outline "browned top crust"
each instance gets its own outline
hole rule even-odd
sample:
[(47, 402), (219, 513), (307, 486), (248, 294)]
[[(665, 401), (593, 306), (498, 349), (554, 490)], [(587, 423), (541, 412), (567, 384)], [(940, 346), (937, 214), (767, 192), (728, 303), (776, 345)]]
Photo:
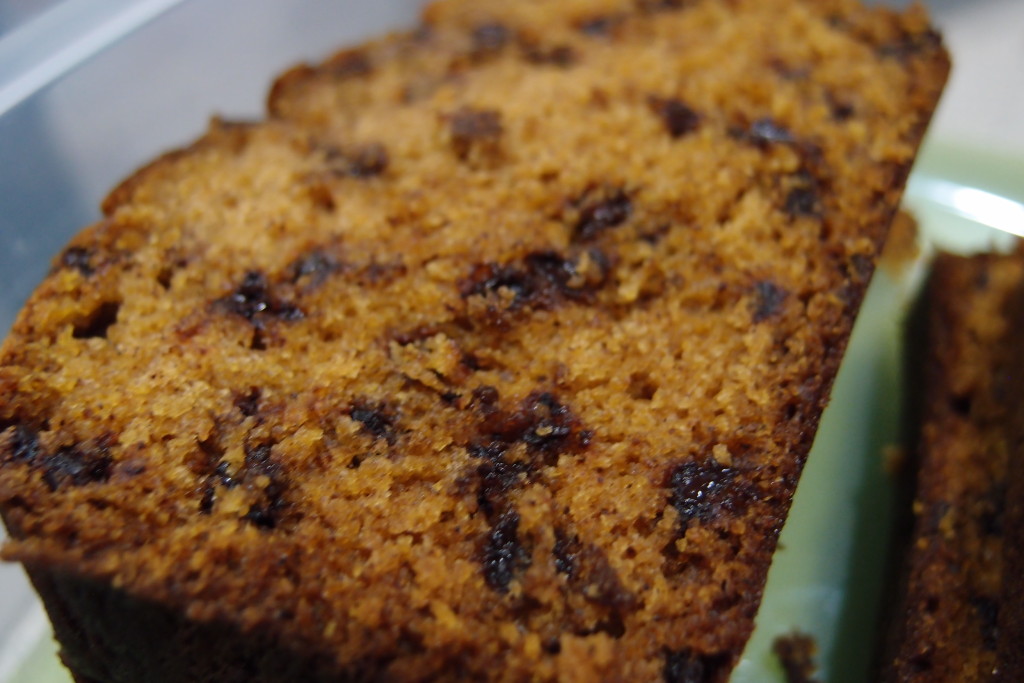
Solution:
[(1011, 358), (1019, 352), (1008, 336), (1013, 332), (1008, 307), (1021, 304), (1021, 289), (1024, 285), (1024, 251), (1011, 255), (981, 255), (967, 258), (943, 253), (936, 260), (926, 293), (927, 313), (922, 394), (924, 398), (914, 510), (915, 526), (909, 550), (904, 600), (896, 611), (896, 640), (884, 674), (886, 681), (991, 681), (999, 667), (1000, 614), (1003, 600), (1008, 527), (1005, 522), (1011, 432), (1008, 417), (1018, 391), (1008, 376)]
[(351, 675), (388, 679), (725, 680), (750, 634), (772, 552), (851, 327), (914, 155), (949, 68), (947, 57), (920, 9), (900, 14), (843, 1), (753, 0), (454, 0), (429, 7), (422, 29), (341, 53), (320, 66), (294, 68), (273, 86), (268, 123), (214, 124), (203, 140), (144, 169), (110, 194), (103, 221), (73, 240), (20, 316), (0, 358), (0, 508), (14, 537), (5, 554), (37, 568), (61, 567), (188, 615), (269, 632), (296, 651), (320, 654)]

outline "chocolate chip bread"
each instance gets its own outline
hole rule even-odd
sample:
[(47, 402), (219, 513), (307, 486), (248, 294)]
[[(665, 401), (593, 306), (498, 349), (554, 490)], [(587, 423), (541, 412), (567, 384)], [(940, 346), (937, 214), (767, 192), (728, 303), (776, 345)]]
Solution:
[(104, 203), (104, 219), (72, 241), (22, 313), (0, 356), (0, 508), (13, 537), (5, 556), (25, 563), (48, 607), (68, 666), (81, 681), (482, 680), (724, 681), (751, 631), (773, 550), (874, 263), (948, 68), (946, 55), (919, 8), (904, 15), (840, 0), (566, 0), (456, 1), (430, 6), (420, 29), (339, 53), (320, 66), (292, 69), (271, 90), (269, 120), (245, 125), (218, 122), (191, 148), (162, 157), (117, 188)]
[(1008, 633), (1001, 625), (1011, 581), (1007, 557), (1014, 532), (1007, 518), (1007, 497), (1013, 453), (1021, 454), (1011, 427), (1022, 375), (1014, 367), (1020, 346), (1014, 343), (1024, 327), (1013, 321), (1024, 303), (1024, 251), (1008, 256), (986, 255), (963, 257), (945, 254), (937, 258), (926, 294), (926, 343), (923, 359), (923, 409), (914, 506), (915, 526), (909, 549), (903, 599), (896, 612), (894, 641), (886, 664), (885, 681), (969, 681), (1016, 680), (999, 655), (1007, 644), (1019, 652), (1021, 643), (1001, 643)]

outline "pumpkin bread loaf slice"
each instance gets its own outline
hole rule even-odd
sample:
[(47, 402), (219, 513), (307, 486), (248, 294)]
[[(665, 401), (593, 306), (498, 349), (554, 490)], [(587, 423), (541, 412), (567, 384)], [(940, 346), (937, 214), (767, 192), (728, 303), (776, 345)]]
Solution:
[(859, 306), (918, 145), (947, 75), (948, 58), (919, 8), (903, 14), (838, 0), (455, 1), (428, 7), (422, 27), (286, 73), (271, 90), (269, 121), (243, 125), (216, 122), (202, 140), (141, 170), (109, 195), (101, 222), (74, 239), (23, 311), (0, 355), (0, 509), (12, 536), (5, 556), (25, 563), (52, 616), (65, 661), (81, 681), (478, 680), (724, 681), (749, 637), (774, 548)]
[(894, 611), (883, 681), (971, 681), (1018, 680), (1021, 639), (1012, 621), (1020, 611), (1018, 562), (1014, 561), (1016, 525), (1020, 520), (1019, 488), (1023, 473), (1018, 422), (1021, 418), (1019, 340), (1024, 327), (1024, 250), (1010, 255), (985, 254), (969, 257), (942, 254), (936, 259), (924, 299), (924, 338), (921, 424), (917, 457), (914, 531), (908, 546), (901, 600)]

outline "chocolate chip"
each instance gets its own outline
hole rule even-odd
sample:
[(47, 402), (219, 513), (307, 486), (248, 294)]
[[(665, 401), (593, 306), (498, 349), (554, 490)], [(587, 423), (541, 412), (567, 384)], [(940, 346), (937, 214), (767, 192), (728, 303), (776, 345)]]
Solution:
[(462, 160), (468, 159), (472, 153), (493, 154), (498, 151), (503, 131), (500, 112), (493, 110), (476, 110), (468, 107), (464, 107), (451, 114), (448, 118), (452, 148), (458, 158)]
[(85, 322), (74, 326), (72, 336), (77, 339), (100, 338), (106, 338), (109, 328), (116, 323), (120, 307), (120, 302), (103, 302), (88, 316)]
[(68, 484), (76, 486), (82, 486), (106, 481), (109, 477), (110, 468), (113, 461), (109, 454), (108, 446), (100, 444), (64, 448), (53, 454), (43, 457), (39, 463), (43, 471), (43, 480), (52, 491), (56, 491), (62, 486)]
[(66, 268), (70, 268), (76, 270), (86, 277), (90, 276), (96, 271), (92, 265), (92, 251), (83, 247), (68, 247), (61, 255), (59, 262), (61, 267)]
[(570, 580), (574, 578), (578, 570), (578, 556), (582, 549), (578, 536), (569, 537), (562, 528), (555, 528), (555, 542), (552, 551), (556, 572), (566, 575)]
[(508, 507), (508, 496), (524, 479), (533, 468), (530, 462), (509, 462), (504, 459), (505, 448), (500, 444), (490, 444), (486, 446), (472, 445), (466, 448), (471, 456), (486, 460), (476, 469), (480, 482), (477, 493), (477, 504), (489, 520)]
[(720, 679), (720, 675), (731, 661), (731, 657), (726, 653), (706, 654), (698, 653), (688, 650), (681, 650), (677, 651), (665, 650), (665, 662), (662, 673), (665, 683), (709, 683)]
[(628, 194), (620, 188), (611, 192), (608, 196), (594, 199), (586, 198), (574, 229), (574, 238), (583, 241), (594, 239), (606, 230), (619, 226), (629, 219), (633, 211), (632, 201)]
[(381, 175), (388, 167), (390, 160), (387, 150), (381, 143), (371, 143), (356, 148), (349, 154), (350, 166), (350, 174), (356, 177), (365, 178)]
[(652, 101), (652, 107), (657, 115), (661, 118), (665, 127), (672, 138), (679, 138), (696, 130), (700, 127), (701, 118), (695, 111), (678, 99), (673, 98), (663, 99), (655, 97)]
[(334, 256), (324, 250), (316, 249), (299, 257), (289, 265), (288, 270), (291, 275), (291, 283), (297, 283), (304, 278), (308, 278), (311, 287), (315, 287), (321, 284), (331, 274), (340, 269), (341, 265)]
[(508, 510), (500, 515), (487, 537), (483, 554), (483, 565), (485, 581), (491, 588), (500, 593), (507, 593), (511, 582), (518, 573), (530, 565), (531, 560), (529, 552), (523, 547), (518, 538), (519, 515), (513, 510)]
[(827, 98), (829, 102), (830, 109), (833, 119), (838, 122), (845, 122), (852, 118), (856, 112), (854, 105), (835, 96), (830, 94)]
[(770, 281), (764, 280), (754, 284), (753, 319), (754, 323), (760, 323), (779, 312), (787, 296), (787, 292)]
[(472, 395), (475, 403), (484, 409), (493, 408), (497, 403), (500, 397), (498, 390), (494, 387), (489, 385), (483, 385), (473, 390)]
[(666, 486), (670, 492), (668, 503), (677, 510), (681, 534), (685, 530), (693, 518), (705, 523), (712, 521), (722, 510), (734, 512), (745, 505), (750, 496), (748, 492), (735, 483), (737, 470), (714, 463), (703, 464), (690, 461), (675, 465), (669, 472)]
[(526, 308), (541, 309), (552, 309), (564, 300), (586, 301), (606, 281), (607, 271), (601, 267), (600, 258), (594, 259), (600, 271), (596, 277), (577, 283), (577, 264), (552, 251), (529, 253), (520, 265), (512, 264), (503, 265), (490, 263), (476, 266), (467, 278), (460, 282), (460, 292), (464, 298), (472, 295), (500, 297), (501, 290), (506, 290), (513, 295), (506, 307), (513, 312)]
[(10, 451), (12, 459), (17, 462), (34, 461), (38, 456), (40, 451), (38, 433), (24, 424), (18, 424), (14, 429), (10, 443)]
[[(206, 477), (201, 490), (202, 494), (199, 506), (200, 514), (207, 515), (211, 514), (216, 503), (218, 486), (228, 489), (235, 488), (241, 483), (240, 479), (232, 477), (230, 473), (230, 468), (227, 462), (221, 461), (217, 465), (213, 472)], [(244, 467), (238, 476), (245, 477)]]
[(253, 473), (268, 476), (276, 472), (277, 468), (271, 459), (273, 444), (263, 443), (251, 444), (247, 443), (244, 448), (245, 456), (244, 460), (245, 470), (245, 474), (249, 474)]
[(259, 409), (259, 404), (262, 393), (260, 387), (251, 387), (247, 393), (243, 394), (236, 394), (234, 404), (244, 416), (248, 417), (256, 415)]
[(156, 282), (165, 290), (169, 290), (171, 286), (174, 272), (174, 269), (169, 267), (162, 267), (156, 275)]
[(366, 402), (358, 402), (350, 409), (349, 416), (355, 421), (360, 423), (364, 432), (369, 434), (376, 438), (385, 440), (389, 445), (393, 445), (397, 437), (394, 429), (395, 421), (393, 414), (382, 404), (374, 404)]
[(255, 316), (268, 310), (270, 306), (267, 280), (264, 275), (256, 271), (249, 271), (244, 277), (242, 282), (234, 293), (219, 301), (232, 312), (249, 320), (254, 320)]
[(785, 205), (786, 212), (793, 216), (819, 216), (821, 212), (819, 195), (813, 187), (797, 187), (790, 190), (786, 196)]
[(241, 519), (247, 521), (258, 527), (265, 529), (274, 529), (277, 524), (277, 510), (275, 506), (276, 500), (266, 505), (256, 504), (252, 505), (248, 511)]
[(290, 302), (278, 300), (271, 291), (266, 277), (258, 271), (248, 271), (235, 291), (215, 302), (215, 306), (246, 319), (259, 329), (264, 328), (264, 321), (270, 317), (286, 321), (300, 320), (305, 314), (296, 306)]
[(637, 606), (636, 597), (624, 587), (618, 574), (601, 549), (593, 545), (582, 547), (576, 558), (579, 563), (578, 580), (581, 592), (587, 600), (618, 612), (631, 611)]
[(589, 445), (591, 435), (589, 431), (581, 429), (581, 423), (568, 406), (561, 404), (551, 392), (532, 392), (521, 403), (516, 410), (509, 412), (497, 410), (483, 411), (481, 429), (490, 442), (509, 444), (520, 442), (525, 443), (530, 452), (542, 456), (545, 461), (554, 460), (561, 452), (578, 452)]
[(970, 415), (972, 406), (972, 396), (968, 393), (962, 394), (954, 394), (949, 397), (949, 406), (952, 412), (957, 415), (962, 417), (966, 417)]
[(745, 129), (739, 128), (730, 130), (730, 134), (734, 137), (741, 140), (762, 146), (773, 144), (792, 144), (798, 142), (793, 133), (773, 119), (765, 117), (755, 121)]
[[(234, 479), (252, 486), (260, 477), (269, 480), (260, 492), (261, 500), (252, 504), (242, 519), (260, 528), (269, 530), (277, 527), (288, 504), (284, 497), (288, 485), (283, 477), (283, 466), (273, 459), (273, 443), (246, 443), (244, 447), (245, 456), (243, 467)], [(222, 478), (222, 484), (229, 488), (238, 484), (227, 477), (227, 464), (223, 462), (215, 473)]]

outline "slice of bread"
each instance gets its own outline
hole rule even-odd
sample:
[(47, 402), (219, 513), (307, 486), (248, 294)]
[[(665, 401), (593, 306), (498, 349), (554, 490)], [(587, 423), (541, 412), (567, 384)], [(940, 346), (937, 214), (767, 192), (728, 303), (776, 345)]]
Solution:
[(750, 635), (772, 554), (875, 260), (948, 69), (946, 53), (919, 8), (903, 14), (842, 1), (752, 0), (460, 1), (432, 5), (421, 29), (341, 53), (318, 67), (298, 67), (276, 82), (266, 123), (216, 124), (195, 146), (163, 157), (122, 184), (104, 203), (105, 219), (72, 241), (22, 313), (0, 355), (0, 508), (13, 537), (5, 556), (25, 563), (53, 617), (65, 661), (81, 680), (726, 680)]
[(1020, 456), (1013, 428), (1021, 376), (1018, 367), (1019, 312), (1024, 304), (1024, 250), (1010, 255), (985, 254), (971, 257), (942, 254), (936, 259), (924, 299), (924, 335), (921, 426), (916, 463), (915, 523), (909, 547), (901, 601), (894, 611), (892, 642), (885, 666), (884, 681), (964, 682), (1020, 679), (1009, 675), (1010, 662), (999, 655), (1009, 645), (1019, 659), (1020, 641), (1005, 643), (1010, 631), (1005, 627), (1007, 590), (1014, 590), (1008, 555), (1012, 550), (1016, 504), (1008, 497), (1015, 455)]

